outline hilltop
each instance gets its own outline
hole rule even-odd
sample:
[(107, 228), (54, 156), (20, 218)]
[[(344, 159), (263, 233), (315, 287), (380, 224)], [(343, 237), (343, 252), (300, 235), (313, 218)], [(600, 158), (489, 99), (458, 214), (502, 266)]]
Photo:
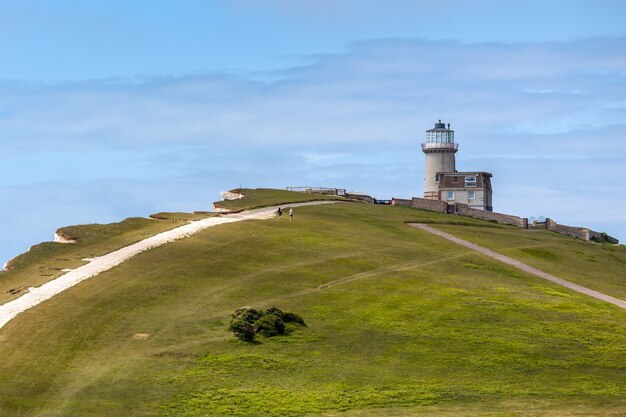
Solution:
[[(507, 415), (516, 416), (623, 415), (626, 411), (626, 311), (535, 277), (426, 232), (410, 227), (406, 223), (423, 223), (524, 262), (539, 269), (615, 297), (626, 300), (626, 247), (585, 242), (545, 230), (525, 230), (482, 220), (403, 207), (384, 206), (348, 202), (295, 208), (295, 219), (250, 220), (222, 225), (139, 254), (114, 268), (65, 291), (10, 321), (0, 332), (0, 415), (49, 416), (252, 416)], [(76, 226), (62, 229), (60, 233), (74, 244), (46, 243), (15, 259), (10, 270), (0, 273), (0, 302), (4, 303), (86, 261), (193, 220), (207, 219), (216, 213), (160, 213), (152, 219), (129, 219), (118, 224)], [(274, 306), (300, 314), (309, 326), (275, 338), (259, 338), (255, 345), (237, 341), (227, 330), (231, 312), (245, 304), (262, 309)], [(246, 197), (218, 204), (234, 211), (314, 200), (319, 196), (275, 190), (240, 190)]]

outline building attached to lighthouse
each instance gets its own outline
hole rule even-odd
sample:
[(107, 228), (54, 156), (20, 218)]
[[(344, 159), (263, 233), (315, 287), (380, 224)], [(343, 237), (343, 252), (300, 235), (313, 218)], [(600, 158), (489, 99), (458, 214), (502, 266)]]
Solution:
[(424, 184), (424, 199), (448, 201), (450, 203), (461, 203), (466, 204), (473, 208), (492, 211), (492, 201), (491, 174), (483, 171), (457, 172), (456, 168), (455, 155), (458, 150), (458, 145), (454, 139), (454, 130), (450, 130), (450, 124), (446, 125), (439, 120), (435, 127), (426, 131), (426, 142), (422, 143), (422, 150), (425, 155)]

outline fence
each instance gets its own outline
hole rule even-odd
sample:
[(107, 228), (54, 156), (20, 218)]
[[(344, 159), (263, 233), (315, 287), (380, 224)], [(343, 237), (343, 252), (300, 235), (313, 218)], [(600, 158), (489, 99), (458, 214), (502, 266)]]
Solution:
[(346, 190), (344, 189), (333, 188), (321, 187), (300, 186), (296, 187), (286, 187), (287, 191), (301, 192), (313, 194), (331, 195), (342, 196), (346, 196)]

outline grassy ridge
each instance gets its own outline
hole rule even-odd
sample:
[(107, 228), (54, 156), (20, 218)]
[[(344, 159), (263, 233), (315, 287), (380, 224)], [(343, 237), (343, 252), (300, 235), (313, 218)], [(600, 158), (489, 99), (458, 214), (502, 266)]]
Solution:
[(195, 220), (215, 214), (173, 213), (158, 213), (159, 220), (140, 218), (129, 218), (117, 223), (103, 224), (90, 224), (65, 227), (58, 229), (58, 233), (67, 238), (74, 239), (76, 243), (65, 244), (53, 242), (46, 242), (35, 245), (27, 252), (18, 256), (12, 260), (10, 268), (5, 271), (0, 271), (0, 304), (22, 295), (27, 288), (39, 286), (63, 274), (63, 269), (75, 268), (86, 263), (83, 259), (103, 255), (156, 234), (179, 226), (190, 220)]
[(442, 225), (441, 230), (447, 231), (459, 237), (481, 245), (521, 261), (544, 271), (598, 291), (626, 300), (626, 246), (606, 243), (601, 244), (585, 242), (574, 238), (542, 230), (526, 231), (518, 230), (513, 239), (510, 233), (501, 229), (477, 227), (466, 227), (462, 228)]
[[(406, 221), (444, 223), (459, 218), (407, 208), (345, 204), (298, 208), (296, 220), (251, 221), (220, 226), (145, 253), (22, 314), (0, 331), (0, 414), (38, 416), (186, 416), (265, 415), (269, 416), (332, 415), (481, 415), (493, 411), (499, 415), (618, 415), (626, 409), (626, 313), (615, 307), (534, 278), (440, 238), (404, 225)], [(236, 342), (226, 330), (230, 312), (243, 305), (275, 306), (302, 314), (309, 326), (283, 337), (264, 339), (254, 345)], [(459, 235), (470, 231), (495, 234), (501, 248), (519, 247), (520, 229), (499, 226), (479, 228), (480, 221), (468, 220), (472, 226), (445, 226), (446, 231)], [(567, 238), (553, 255), (568, 257), (582, 247)], [(619, 280), (619, 260), (608, 257), (609, 271), (596, 280)], [(542, 233), (531, 236), (551, 242)], [(596, 264), (590, 259), (580, 260), (585, 265)]]
[(215, 216), (218, 214), (213, 212), (197, 211), (192, 213), (182, 212), (161, 212), (150, 215), (150, 218), (158, 220), (167, 220), (175, 222), (182, 221), (196, 221)]
[(234, 212), (240, 211), (246, 209), (270, 206), (278, 204), (297, 203), (310, 201), (327, 200), (344, 200), (343, 198), (329, 195), (312, 194), (274, 189), (235, 189), (230, 192), (243, 194), (244, 198), (233, 200), (220, 201), (215, 203), (217, 207), (228, 209)]
[[(45, 242), (32, 246), (28, 252), (22, 254), (11, 260), (8, 270), (0, 272), (0, 304), (21, 296), (30, 287), (37, 287), (63, 274), (65, 269), (71, 269), (85, 264), (84, 259), (102, 255), (167, 230), (180, 226), (185, 222), (199, 220), (218, 214), (211, 212), (161, 212), (150, 215), (150, 219), (136, 217), (109, 224), (90, 224), (62, 227), (57, 232), (63, 237), (76, 240), (75, 244), (62, 244), (54, 242)], [(221, 206), (235, 211), (271, 205), (275, 203), (298, 202), (332, 199), (337, 199), (331, 196), (323, 196), (279, 190), (259, 189), (245, 189), (246, 197), (239, 200), (219, 202)], [(237, 193), (243, 190), (232, 190)]]

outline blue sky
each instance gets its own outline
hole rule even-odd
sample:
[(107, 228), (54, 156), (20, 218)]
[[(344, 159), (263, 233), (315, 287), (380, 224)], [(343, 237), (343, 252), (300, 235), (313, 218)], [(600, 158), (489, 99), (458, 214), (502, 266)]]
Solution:
[(423, 156), (419, 147), (425, 132), (439, 118), (453, 125), (460, 148), (456, 162), (459, 170), (487, 170), (494, 173), (494, 210), (528, 216), (549, 216), (561, 223), (598, 228), (626, 241), (626, 187), (619, 179), (626, 164), (626, 59), (626, 3), (618, 1), (345, 1), (120, 1), (0, 1), (0, 200), (4, 209), (0, 218), (0, 260), (6, 260), (41, 240), (49, 240), (56, 228), (68, 224), (114, 221), (164, 210), (206, 210), (222, 190), (237, 187), (310, 185), (343, 187), (370, 193), (381, 198), (418, 196), (422, 191)]

